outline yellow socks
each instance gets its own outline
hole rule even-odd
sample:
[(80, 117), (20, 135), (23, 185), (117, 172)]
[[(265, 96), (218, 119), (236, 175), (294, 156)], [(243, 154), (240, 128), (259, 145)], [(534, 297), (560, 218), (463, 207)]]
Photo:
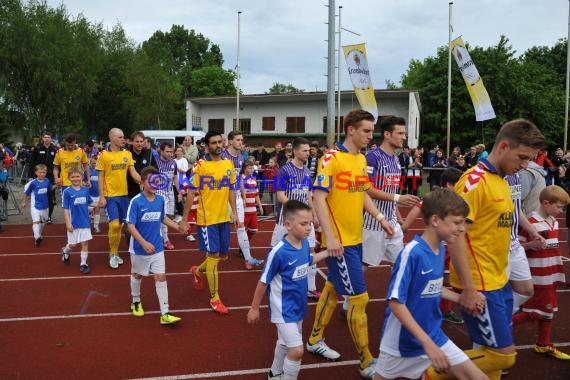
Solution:
[(308, 340), (309, 344), (315, 344), (323, 339), (324, 330), (328, 324), (337, 304), (337, 297), (336, 292), (332, 283), (327, 281), (324, 287), (316, 307), (316, 313), (312, 331)]
[(205, 261), (205, 271), (210, 291), (210, 295), (211, 301), (215, 301), (219, 300), (218, 287), (218, 280), (219, 276), (217, 267), (220, 260), (218, 257), (207, 257)]
[(359, 295), (351, 296), (349, 298), (349, 304), (347, 314), (347, 322), (352, 338), (360, 357), (360, 368), (367, 368), (374, 358), (371, 354), (369, 347), (368, 327), (367, 322), (366, 307), (369, 300), (368, 292), (366, 292)]
[(109, 223), (109, 231), (108, 233), (110, 250), (110, 254), (118, 254), (121, 237), (121, 224), (119, 220), (115, 219)]

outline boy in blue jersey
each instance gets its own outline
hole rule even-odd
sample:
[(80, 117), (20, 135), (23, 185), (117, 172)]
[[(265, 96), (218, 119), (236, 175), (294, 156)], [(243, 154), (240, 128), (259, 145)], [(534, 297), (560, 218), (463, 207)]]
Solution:
[(32, 228), (34, 236), (34, 242), (35, 246), (39, 246), (42, 241), (42, 235), (43, 229), (49, 217), (48, 213), (49, 209), (49, 202), (48, 195), (52, 187), (51, 181), (47, 178), (47, 166), (43, 164), (38, 164), (35, 168), (35, 172), (36, 178), (27, 183), (24, 189), (24, 197), (21, 206), (25, 209), (29, 201), (31, 204), (30, 209), (32, 221)]
[[(98, 171), (95, 169), (97, 161), (97, 157), (91, 157), (89, 163), (89, 172), (84, 174), (85, 178), (89, 177), (91, 185), (89, 189), (90, 191), (90, 195), (94, 203), (98, 205), (99, 199), (98, 174)], [(96, 205), (92, 208), (93, 212), (93, 231), (96, 233), (100, 233), (100, 229), (99, 225), (100, 221), (100, 208)]]
[(442, 297), (455, 302), (459, 302), (459, 295), (444, 287), (443, 282), (445, 249), (442, 241), (452, 242), (459, 238), (465, 229), (465, 219), (469, 210), (467, 203), (449, 189), (435, 189), (423, 198), (422, 213), (426, 228), (421, 236), (417, 235), (400, 253), (393, 267), (387, 296), (388, 302), (380, 347), (380, 353), (375, 369), (376, 373), (374, 380), (402, 378), (419, 379), (429, 366), (438, 371), (450, 371), (455, 377), (463, 379), (488, 379), (486, 375), (470, 360), (468, 356), (449, 339), (441, 329), (442, 315), (439, 306)]
[(251, 325), (259, 321), (259, 309), (264, 293), (267, 292), (271, 322), (276, 324), (278, 337), (275, 349), (274, 359), (269, 374), (268, 379), (297, 379), (300, 369), (303, 352), (302, 329), (302, 322), (307, 312), (307, 305), (306, 296), (308, 289), (307, 277), (310, 266), (328, 257), (328, 251), (323, 251), (311, 256), (307, 238), (311, 232), (313, 216), (311, 209), (307, 204), (294, 200), (289, 200), (283, 206), (282, 217), (288, 232), (282, 239), (270, 252), (255, 291), (251, 307), (246, 318)]
[(84, 274), (90, 273), (90, 269), (87, 264), (88, 252), (88, 241), (92, 239), (90, 225), (89, 206), (94, 203), (89, 193), (89, 188), (82, 185), (83, 174), (81, 170), (77, 168), (70, 168), (68, 172), (68, 177), (72, 185), (65, 188), (62, 193), (64, 216), (67, 233), (67, 245), (61, 249), (62, 260), (65, 265), (70, 265), (70, 255), (71, 251), (77, 244), (81, 244), (81, 260), (79, 270)]
[(144, 190), (132, 199), (129, 205), (126, 220), (131, 237), (129, 245), (129, 251), (131, 255), (131, 278), (130, 282), (132, 299), (131, 310), (133, 315), (139, 317), (145, 316), (141, 301), (140, 293), (142, 277), (153, 273), (155, 281), (155, 286), (161, 313), (160, 324), (166, 325), (178, 322), (182, 319), (169, 313), (168, 291), (166, 279), (163, 240), (161, 232), (161, 222), (184, 233), (184, 231), (178, 224), (166, 216), (165, 209), (165, 199), (160, 195), (155, 193), (156, 187), (152, 181), (160, 172), (155, 168), (150, 166), (143, 169), (141, 173), (141, 182)]

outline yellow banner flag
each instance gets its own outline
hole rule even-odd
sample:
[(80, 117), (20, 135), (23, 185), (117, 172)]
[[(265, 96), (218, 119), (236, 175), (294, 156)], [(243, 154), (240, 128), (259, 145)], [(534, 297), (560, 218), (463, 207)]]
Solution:
[(366, 54), (365, 44), (360, 44), (343, 46), (343, 49), (348, 69), (349, 74), (353, 87), (361, 108), (371, 113), (377, 121), (378, 116), (378, 109), (375, 97), (374, 90), (370, 77), (370, 74)]
[(458, 65), (470, 95), (475, 111), (476, 117), (476, 121), (482, 121), (492, 119), (496, 117), (491, 102), (489, 95), (470, 55), (461, 36), (451, 41), (451, 50), (456, 62)]

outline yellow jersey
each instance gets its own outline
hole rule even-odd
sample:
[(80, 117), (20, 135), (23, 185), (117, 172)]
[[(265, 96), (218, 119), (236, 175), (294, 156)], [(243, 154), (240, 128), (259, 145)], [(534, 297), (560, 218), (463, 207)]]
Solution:
[[(480, 163), (467, 171), (455, 185), (455, 191), (469, 204), (469, 213), (466, 220), (470, 225), (465, 237), (468, 259), (472, 277), (475, 287), (480, 291), (490, 291), (503, 288), (507, 282), (507, 267), (514, 210), (510, 187), (507, 182), (486, 159), (482, 159)], [(461, 289), (461, 285), (452, 264), (450, 274), (451, 286)]]
[(190, 181), (192, 188), (198, 192), (199, 196), (196, 219), (197, 226), (206, 226), (213, 225), (230, 221), (230, 210), (228, 206), (230, 190), (234, 190), (236, 183), (236, 176), (233, 164), (231, 160), (223, 159), (219, 161), (213, 161), (205, 159), (201, 159), (194, 166), (192, 177)]
[(129, 167), (134, 166), (134, 163), (131, 152), (127, 150), (123, 150), (119, 151), (102, 151), (98, 157), (95, 170), (104, 172), (103, 196), (107, 197), (124, 196), (128, 196), (127, 177)]
[[(344, 146), (339, 143), (336, 148), (326, 152), (320, 160), (314, 185), (315, 190), (319, 189), (329, 192), (326, 198), (329, 220), (335, 236), (342, 246), (354, 246), (362, 243), (364, 204), (364, 192), (370, 188), (367, 173), (367, 166), (365, 156), (359, 153), (355, 154), (348, 152)], [(323, 233), (322, 242), (326, 247), (326, 240)]]
[(84, 151), (80, 148), (75, 149), (70, 151), (62, 148), (58, 150), (54, 158), (54, 166), (60, 167), (60, 177), (62, 181), (62, 186), (71, 186), (71, 182), (68, 176), (70, 168), (75, 168), (79, 169), (83, 173), (82, 165), (88, 163), (88, 159)]

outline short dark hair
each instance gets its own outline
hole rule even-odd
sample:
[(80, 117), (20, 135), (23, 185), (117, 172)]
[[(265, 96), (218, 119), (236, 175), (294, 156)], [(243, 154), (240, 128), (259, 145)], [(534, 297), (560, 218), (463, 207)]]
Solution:
[(306, 204), (302, 202), (295, 200), (288, 200), (283, 206), (283, 219), (291, 219), (298, 211), (302, 210), (311, 211), (311, 208)]
[(162, 142), (160, 146), (160, 150), (163, 151), (167, 148), (173, 148), (172, 144), (170, 142), (166, 141), (164, 142)]
[(463, 172), (462, 171), (454, 167), (449, 167), (443, 171), (441, 175), (440, 182), (441, 187), (445, 187), (448, 183), (455, 185), (463, 174)]
[(523, 119), (515, 119), (504, 124), (499, 131), (495, 140), (495, 144), (496, 144), (504, 140), (508, 141), (511, 147), (515, 148), (521, 145), (536, 149), (540, 149), (544, 147), (546, 141), (544, 136), (535, 124), (530, 121)]
[(402, 117), (390, 116), (385, 116), (387, 117), (383, 117), (380, 121), (379, 126), (381, 133), (382, 140), (384, 136), (384, 132), (393, 132), (396, 125), (404, 125), (405, 127), (406, 123), (405, 121)]
[(292, 144), (294, 149), (298, 148), (299, 146), (305, 144), (310, 145), (310, 141), (305, 138), (301, 137), (298, 137), (294, 139)]
[(229, 132), (227, 137), (229, 141), (230, 140), (233, 140), (235, 136), (243, 135), (243, 132), (239, 130), (233, 130)]
[(150, 137), (146, 136), (144, 138), (145, 142), (146, 140), (149, 144), (153, 145), (154, 143), (154, 139)]
[(426, 224), (431, 216), (436, 215), (442, 219), (450, 215), (467, 217), (469, 210), (469, 205), (458, 195), (455, 192), (445, 188), (435, 188), (423, 198), (421, 213)]
[(77, 135), (74, 133), (67, 133), (63, 138), (63, 139), (66, 143), (70, 143), (78, 141), (77, 140)]
[(359, 128), (361, 121), (366, 120), (374, 122), (374, 116), (369, 112), (362, 109), (356, 109), (349, 112), (344, 118), (343, 125), (344, 129), (344, 133), (347, 134), (348, 126), (352, 126), (355, 128)]
[(143, 185), (149, 175), (157, 173), (159, 173), (158, 169), (152, 166), (148, 166), (148, 167), (143, 168), (140, 175), (141, 177), (141, 182)]
[(139, 131), (136, 131), (132, 133), (130, 138), (132, 139), (130, 140), (134, 140), (137, 137), (141, 137), (144, 141), (145, 137), (145, 136), (143, 132)]
[(207, 146), (210, 142), (210, 138), (216, 136), (223, 136), (223, 133), (219, 132), (221, 131), (214, 130), (212, 131), (208, 131), (205, 136), (204, 139), (204, 140)]

